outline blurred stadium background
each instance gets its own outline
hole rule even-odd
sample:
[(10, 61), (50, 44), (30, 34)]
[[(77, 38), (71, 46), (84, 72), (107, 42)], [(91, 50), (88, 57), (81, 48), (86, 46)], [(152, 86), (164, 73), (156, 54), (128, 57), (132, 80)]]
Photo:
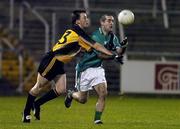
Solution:
[[(99, 25), (99, 19), (102, 14), (109, 13), (116, 17), (114, 30), (121, 40), (124, 36), (128, 36), (129, 42), (125, 63), (122, 67), (115, 63), (105, 61), (106, 74), (109, 87), (109, 92), (114, 94), (125, 93), (137, 93), (180, 94), (180, 70), (179, 66), (180, 54), (180, 5), (180, 0), (25, 0), (0, 0), (0, 95), (13, 95), (17, 93), (25, 93), (34, 85), (36, 78), (36, 72), (38, 64), (43, 54), (50, 49), (57, 40), (70, 25), (71, 21), (70, 13), (75, 9), (84, 8), (90, 13), (91, 25), (88, 31), (90, 33), (96, 29)], [(135, 23), (129, 26), (124, 27), (117, 22), (117, 14), (123, 9), (129, 9), (133, 11), (135, 15)], [(74, 84), (74, 68), (76, 63), (75, 61), (66, 65), (67, 77), (68, 78), (67, 83), (68, 87), (72, 87)]]

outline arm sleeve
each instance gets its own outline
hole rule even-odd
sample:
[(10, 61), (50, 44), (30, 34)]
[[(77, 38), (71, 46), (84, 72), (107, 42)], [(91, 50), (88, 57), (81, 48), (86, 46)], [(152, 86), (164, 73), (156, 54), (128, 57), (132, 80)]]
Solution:
[(88, 51), (92, 48), (93, 44), (97, 43), (91, 38), (84, 32), (85, 33), (80, 34), (79, 37), (79, 45), (87, 51)]
[(87, 51), (88, 51), (92, 48), (93, 44), (97, 43), (87, 34), (86, 33), (86, 32), (79, 27), (78, 26), (74, 26), (72, 30), (76, 32), (78, 35), (78, 39), (79, 45)]
[(83, 33), (80, 35), (79, 35), (81, 39), (85, 41), (87, 43), (91, 44), (95, 44), (97, 42), (95, 41), (88, 35), (84, 32), (85, 33)]

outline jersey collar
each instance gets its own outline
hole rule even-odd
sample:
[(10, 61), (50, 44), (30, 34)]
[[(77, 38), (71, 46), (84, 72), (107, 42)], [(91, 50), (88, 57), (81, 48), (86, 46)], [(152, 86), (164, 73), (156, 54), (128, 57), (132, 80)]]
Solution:
[(99, 29), (100, 34), (104, 35), (105, 36), (109, 36), (110, 32), (106, 35), (104, 34), (101, 27)]
[(101, 26), (99, 29), (100, 34), (105, 35), (103, 36), (107, 36), (103, 33)]

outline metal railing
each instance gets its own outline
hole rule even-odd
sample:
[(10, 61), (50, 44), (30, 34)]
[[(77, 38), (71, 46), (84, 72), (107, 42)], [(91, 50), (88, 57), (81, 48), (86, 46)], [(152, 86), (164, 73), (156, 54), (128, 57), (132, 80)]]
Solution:
[(167, 12), (167, 9), (166, 0), (161, 0), (161, 4), (163, 13), (163, 18), (164, 26), (167, 30), (169, 27), (169, 20)]
[(24, 14), (24, 7), (25, 7), (35, 16), (36, 16), (37, 19), (44, 25), (45, 29), (45, 52), (49, 51), (49, 35), (50, 29), (48, 28), (50, 28), (48, 23), (45, 18), (42, 17), (36, 10), (37, 9), (32, 8), (28, 2), (23, 2), (20, 8), (20, 12), (19, 17), (20, 20), (19, 25), (19, 37), (21, 41), (23, 38), (24, 30), (23, 32), (24, 28), (24, 18), (23, 20)]
[[(42, 17), (38, 12), (38, 10), (53, 10), (52, 15), (52, 36), (51, 41), (54, 42), (55, 42), (56, 29), (56, 17), (57, 13), (55, 13), (55, 11), (72, 11), (73, 9), (73, 8), (64, 7), (58, 8), (60, 7), (51, 7), (39, 6), (35, 6), (33, 9), (28, 2), (23, 2), (20, 8), (19, 15), (19, 21), (20, 19), (19, 26), (19, 38), (22, 39), (23, 39), (24, 29), (24, 24), (23, 26), (24, 18), (23, 20), (24, 14), (24, 9), (26, 8), (44, 25), (45, 29), (45, 44), (44, 48), (46, 53), (49, 49), (50, 44), (49, 41), (49, 31), (50, 26), (45, 18)], [(161, 13), (163, 17), (163, 23), (165, 28), (168, 28), (169, 26), (169, 20), (168, 15), (174, 13), (172, 14), (180, 13), (180, 11), (171, 11), (167, 10), (167, 7), (166, 0), (161, 0), (161, 4), (162, 10), (157, 10), (157, 4), (158, 4), (157, 0), (153, 0), (152, 10), (146, 10), (136, 9), (132, 10), (136, 13), (152, 13), (152, 17), (156, 17), (157, 13)], [(112, 12), (117, 15), (120, 10), (120, 9), (118, 10), (106, 8), (95, 8), (89, 7), (89, 0), (82, 0), (84, 7), (85, 8), (89, 11), (88, 12), (92, 11), (101, 12), (105, 11), (106, 12)], [(12, 0), (9, 0), (9, 15), (10, 13), (9, 28), (11, 28), (12, 29), (14, 25), (14, 8), (15, 4), (13, 3), (16, 1)], [(118, 25), (121, 39), (122, 38), (124, 37), (124, 30), (122, 26), (120, 25)], [(78, 9), (79, 7), (80, 0), (76, 0), (75, 3), (75, 7), (74, 9)]]
[(14, 0), (10, 0), (9, 5), (10, 6), (9, 9), (9, 16), (10, 14), (9, 21), (9, 28), (11, 31), (14, 27)]
[[(51, 20), (52, 22), (51, 27), (52, 25), (52, 36), (51, 40), (54, 44), (55, 41), (57, 24), (57, 12), (70, 11), (80, 8), (79, 5), (80, 0), (76, 0), (76, 5), (74, 8), (64, 7), (58, 8), (60, 7), (50, 7), (40, 6), (36, 6), (32, 8), (30, 4), (27, 2), (23, 2), (20, 7), (19, 14), (19, 21), (20, 19), (19, 26), (19, 39), (23, 40), (24, 30), (24, 9), (28, 9), (29, 13), (30, 12), (44, 25), (45, 29), (45, 34), (44, 32), (45, 38), (45, 46), (44, 44), (45, 51), (46, 53), (49, 49), (50, 44), (49, 41), (50, 37), (49, 39), (50, 26), (45, 18), (40, 15), (38, 11), (42, 11), (51, 10), (52, 16)], [(169, 26), (169, 20), (168, 15), (171, 14), (180, 14), (180, 11), (173, 11), (167, 10), (166, 0), (161, 0), (161, 2), (162, 10), (158, 10), (157, 7), (157, 0), (153, 0), (153, 2), (152, 9), (143, 10), (139, 9), (134, 9), (133, 11), (136, 13), (144, 13), (152, 14), (152, 17), (156, 18), (157, 14), (162, 14), (163, 18), (163, 23), (165, 28), (168, 28)], [(122, 10), (118, 9), (102, 8), (93, 8), (88, 6), (89, 1), (88, 0), (84, 0), (84, 5), (89, 11), (90, 12), (105, 12), (114, 13), (117, 17), (118, 13)], [(10, 9), (9, 13), (10, 15), (9, 27), (12, 29), (14, 25), (14, 12), (13, 14), (14, 6), (14, 0), (10, 0)], [(121, 39), (125, 38), (124, 37), (124, 29), (122, 25), (120, 24), (116, 24), (115, 28), (118, 27), (119, 29), (119, 34)], [(162, 58), (166, 56), (168, 54), (172, 55), (172, 53), (164, 53), (166, 54), (159, 53), (155, 53), (162, 56)], [(136, 53), (138, 52), (132, 54), (139, 54), (137, 55), (146, 54), (148, 53)], [(179, 53), (177, 53), (172, 56), (179, 56)], [(133, 53), (129, 53), (130, 55)], [(0, 53), (0, 57), (1, 59), (1, 55)], [(1, 66), (0, 64), (0, 68), (1, 70)], [(18, 59), (21, 60), (21, 58)]]

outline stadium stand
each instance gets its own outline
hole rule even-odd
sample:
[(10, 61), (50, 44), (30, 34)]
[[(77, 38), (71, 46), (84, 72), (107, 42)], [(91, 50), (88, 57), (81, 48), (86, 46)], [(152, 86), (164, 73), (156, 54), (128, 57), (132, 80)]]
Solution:
[[(178, 22), (180, 19), (178, 11), (180, 8), (178, 5), (180, 5), (180, 1), (176, 0), (167, 1), (167, 8), (169, 19), (169, 28), (165, 28), (163, 21), (162, 9), (160, 1), (152, 0), (144, 1), (146, 0), (128, 0), (124, 1), (116, 0), (89, 0), (89, 7), (91, 15), (90, 15), (92, 26), (89, 30), (90, 34), (95, 28), (97, 28), (99, 24), (98, 18), (103, 14), (109, 12), (116, 16), (116, 12), (117, 12), (123, 9), (128, 9), (132, 10), (135, 14), (135, 23), (128, 27), (124, 27), (125, 33), (129, 40), (128, 52), (126, 53), (131, 54), (130, 58), (133, 58), (132, 55), (136, 57), (136, 53), (158, 53), (159, 58), (159, 54), (168, 53), (179, 53), (180, 47), (180, 33), (178, 29), (180, 27), (180, 23)], [(56, 13), (56, 40), (59, 38), (70, 23), (70, 15), (71, 9), (79, 8), (83, 7), (82, 1), (78, 0), (75, 3), (74, 0), (61, 0), (61, 2), (58, 0), (28, 0), (29, 4), (31, 5), (32, 9), (36, 9), (39, 14), (46, 20), (50, 27), (49, 38), (50, 46), (55, 43), (51, 42), (52, 38), (52, 12)], [(32, 57), (36, 65), (44, 53), (45, 49), (44, 45), (45, 33), (44, 25), (31, 13), (28, 9), (24, 8), (24, 30), (22, 42), (25, 48), (30, 52)], [(115, 91), (119, 91), (119, 76), (120, 68), (116, 64), (106, 61), (105, 64), (107, 74), (107, 78), (110, 85), (110, 90)], [(3, 0), (0, 3), (0, 22), (3, 26), (8, 27), (9, 19), (9, 12), (8, 8), (3, 8), (9, 6), (9, 1)], [(20, 7), (25, 7), (22, 4), (23, 0), (15, 0), (15, 5), (14, 12), (15, 10), (14, 24), (13, 35), (18, 37), (19, 23), (19, 13)], [(75, 61), (66, 66), (66, 70), (68, 74), (68, 86), (74, 86)], [(69, 10), (63, 11), (59, 11), (58, 8), (70, 8)], [(156, 15), (157, 16), (153, 16), (153, 8), (155, 7)], [(118, 25), (116, 22), (116, 32), (118, 32)], [(32, 83), (29, 83), (28, 87), (32, 87)], [(143, 59), (147, 57), (143, 55)], [(110, 69), (111, 67), (116, 69)], [(30, 69), (27, 73), (33, 69)], [(35, 82), (32, 80), (29, 82), (33, 82)], [(152, 6), (155, 4), (156, 6)]]
[[(20, 79), (19, 67), (20, 63), (18, 58), (19, 54), (23, 56), (24, 61), (23, 62), (23, 78), (25, 78), (29, 76), (29, 72), (30, 73), (36, 69), (35, 63), (33, 59), (26, 50), (23, 50), (23, 46), (22, 45), (18, 39), (12, 35), (11, 31), (1, 25), (0, 30), (0, 40), (2, 40), (1, 43), (3, 43), (3, 41), (10, 43), (11, 43), (11, 47), (10, 49), (6, 43), (6, 45), (2, 44), (1, 45), (3, 49), (2, 58), (2, 63), (1, 61), (2, 69), (1, 77), (8, 81), (1, 81), (4, 83), (0, 85), (2, 86), (6, 83), (4, 82), (11, 82), (10, 88), (11, 87), (14, 89), (18, 88)], [(23, 90), (28, 91), (29, 89), (33, 84), (36, 78), (34, 77), (36, 76), (32, 76), (29, 81), (26, 82), (26, 85), (25, 85)]]

